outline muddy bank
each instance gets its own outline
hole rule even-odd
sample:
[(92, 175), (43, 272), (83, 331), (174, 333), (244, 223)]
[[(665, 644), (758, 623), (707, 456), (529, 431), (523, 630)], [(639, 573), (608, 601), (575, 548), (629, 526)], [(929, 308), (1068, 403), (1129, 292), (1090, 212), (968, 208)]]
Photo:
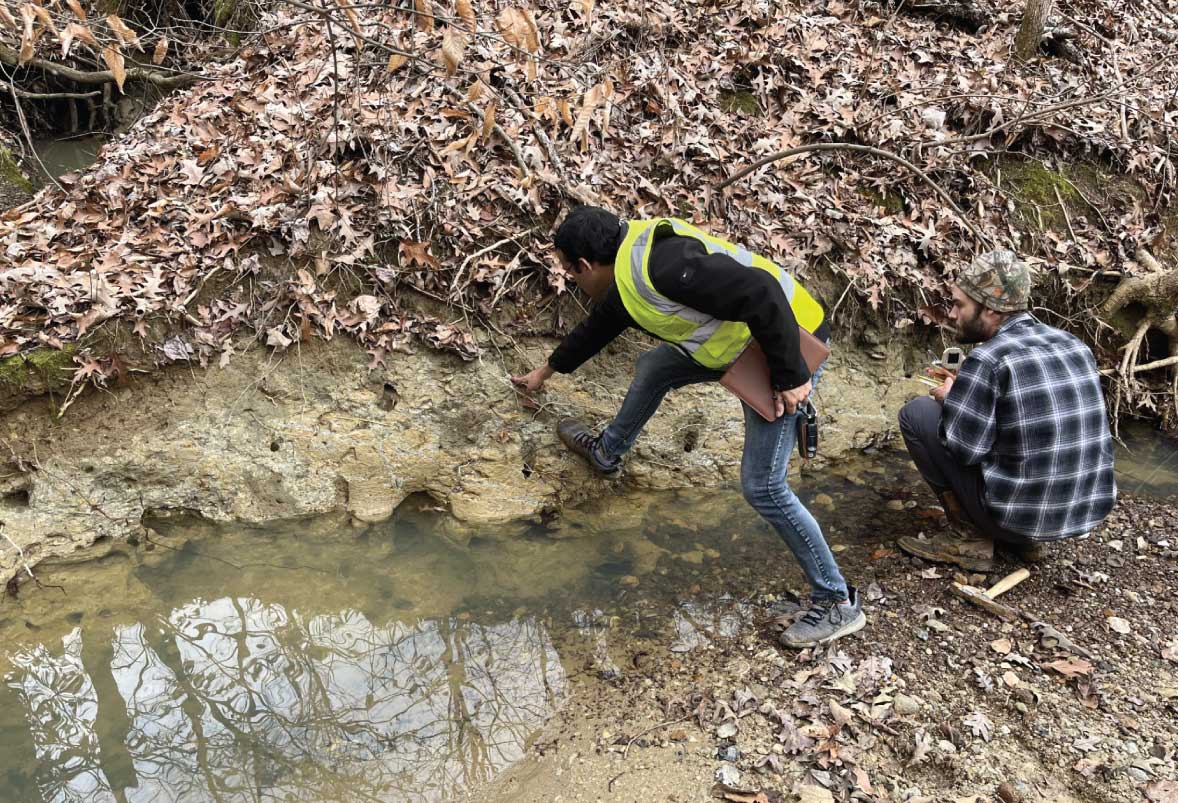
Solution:
[[(9, 542), (0, 549), (0, 581), (12, 579), (21, 563), (65, 554), (101, 538), (122, 539), (140, 532), (145, 512), (187, 510), (215, 521), (257, 522), (343, 510), (360, 523), (383, 521), (410, 495), (423, 492), (455, 516), (452, 536), (461, 542), (475, 529), (509, 534), (520, 520), (551, 515), (588, 498), (630, 490), (720, 486), (738, 483), (743, 426), (738, 403), (717, 386), (687, 388), (672, 394), (636, 448), (620, 480), (596, 478), (558, 445), (553, 424), (561, 415), (582, 414), (595, 424), (606, 422), (622, 401), (635, 357), (647, 344), (628, 337), (572, 377), (555, 377), (539, 411), (523, 407), (509, 383), (508, 374), (545, 359), (552, 343), (535, 341), (510, 351), (487, 347), (485, 359), (467, 363), (433, 351), (390, 355), (382, 367), (369, 372), (367, 355), (349, 341), (313, 342), (280, 356), (260, 348), (237, 356), (224, 368), (175, 367), (106, 391), (83, 394), (59, 420), (60, 395), (26, 402), (2, 416), (5, 468), (0, 493), (0, 514)], [(818, 396), (824, 419), (823, 453), (829, 459), (888, 437), (900, 405), (923, 386), (904, 378), (905, 354), (898, 345), (881, 347), (877, 358), (836, 349)]]

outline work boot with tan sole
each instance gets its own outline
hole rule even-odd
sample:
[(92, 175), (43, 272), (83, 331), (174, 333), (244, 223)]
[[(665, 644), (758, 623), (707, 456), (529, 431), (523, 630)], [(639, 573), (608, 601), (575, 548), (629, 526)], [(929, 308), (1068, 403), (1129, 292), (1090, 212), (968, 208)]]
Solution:
[(1041, 562), (1049, 558), (1048, 550), (1045, 544), (1036, 542), (1020, 542), (1018, 543), (999, 543), (997, 547), (999, 551), (1020, 561), (1032, 564)]
[(955, 565), (968, 571), (981, 572), (990, 572), (994, 567), (994, 542), (967, 525), (951, 525), (947, 531), (930, 537), (921, 537), (904, 536), (897, 539), (897, 544), (903, 552), (930, 561)]

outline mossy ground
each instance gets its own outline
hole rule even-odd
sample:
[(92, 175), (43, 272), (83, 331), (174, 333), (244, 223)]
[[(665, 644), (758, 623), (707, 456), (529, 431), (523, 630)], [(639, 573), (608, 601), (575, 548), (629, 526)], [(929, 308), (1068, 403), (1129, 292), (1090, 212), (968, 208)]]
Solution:
[(69, 384), (74, 374), (74, 365), (73, 358), (78, 350), (74, 345), (61, 350), (40, 348), (28, 353), (16, 355), (0, 360), (0, 386), (8, 390), (32, 390), (36, 392), (44, 392), (63, 388)]
[(720, 94), (720, 105), (729, 114), (742, 113), (760, 117), (761, 111), (756, 95), (746, 89), (734, 89), (725, 91)]
[(1036, 159), (1004, 160), (998, 167), (1001, 186), (1010, 193), (1015, 203), (1017, 211), (1025, 224), (1038, 229), (1066, 229), (1067, 220), (1064, 209), (1085, 204), (1083, 197), (1077, 188), (1070, 173), (1075, 168), (1063, 167), (1056, 169)]
[(897, 193), (888, 192), (874, 187), (866, 187), (859, 191), (862, 196), (870, 200), (878, 207), (882, 208), (889, 214), (898, 214), (903, 212), (905, 208), (902, 196)]
[(33, 188), (28, 178), (24, 175), (11, 152), (4, 146), (0, 144), (0, 183), (9, 183), (24, 193), (31, 193)]

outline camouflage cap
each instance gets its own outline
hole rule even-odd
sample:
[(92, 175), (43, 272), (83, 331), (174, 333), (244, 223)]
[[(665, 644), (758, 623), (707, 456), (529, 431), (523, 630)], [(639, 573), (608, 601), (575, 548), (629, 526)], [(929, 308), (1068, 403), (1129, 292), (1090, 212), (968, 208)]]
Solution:
[(1001, 249), (979, 255), (959, 274), (956, 284), (967, 295), (983, 306), (999, 312), (1013, 312), (1027, 309), (1029, 300), (1031, 282), (1029, 268), (1012, 251)]

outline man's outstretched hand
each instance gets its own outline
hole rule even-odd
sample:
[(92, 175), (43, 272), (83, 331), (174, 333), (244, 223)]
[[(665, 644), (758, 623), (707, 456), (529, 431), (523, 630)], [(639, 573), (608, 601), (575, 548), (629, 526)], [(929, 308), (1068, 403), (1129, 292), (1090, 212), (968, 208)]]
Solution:
[(542, 389), (544, 384), (554, 373), (552, 368), (545, 364), (534, 369), (526, 374), (511, 377), (511, 382), (519, 389), (529, 394), (537, 392)]
[(775, 415), (778, 419), (785, 414), (795, 414), (799, 405), (804, 404), (809, 397), (812, 389), (811, 381), (807, 380), (804, 384), (793, 389), (774, 392), (775, 406)]

